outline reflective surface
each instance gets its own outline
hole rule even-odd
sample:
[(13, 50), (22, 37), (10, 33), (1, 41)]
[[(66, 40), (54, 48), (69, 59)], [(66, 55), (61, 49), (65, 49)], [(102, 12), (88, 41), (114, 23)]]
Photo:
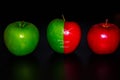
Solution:
[(119, 75), (120, 71), (120, 64), (119, 66), (120, 61), (120, 57), (118, 57), (114, 55), (104, 56), (92, 55), (90, 56), (88, 61), (87, 62), (83, 61), (80, 58), (77, 54), (78, 53), (73, 53), (69, 55), (63, 55), (56, 53), (52, 53), (52, 55), (45, 61), (40, 61), (40, 59), (36, 56), (32, 55), (21, 57), (12, 56), (8, 58), (5, 62), (5, 63), (2, 61), (3, 62), (1, 66), (0, 67), (1, 74), (2, 72), (1, 78), (5, 80), (118, 80), (120, 79)]
[(42, 74), (40, 69), (42, 69), (39, 64), (39, 63), (35, 57), (10, 57), (6, 63), (5, 64), (4, 66), (3, 64), (1, 70), (2, 68), (2, 78), (5, 80), (40, 80), (42, 77), (41, 78)]

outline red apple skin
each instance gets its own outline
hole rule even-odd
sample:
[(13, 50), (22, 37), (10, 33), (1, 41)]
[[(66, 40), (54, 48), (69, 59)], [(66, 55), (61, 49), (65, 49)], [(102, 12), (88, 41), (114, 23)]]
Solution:
[(80, 25), (75, 22), (71, 22), (73, 21), (69, 22), (65, 22), (64, 25), (64, 54), (69, 54), (75, 51), (75, 50), (78, 46), (81, 40), (81, 30)]
[(115, 51), (118, 47), (120, 39), (119, 38), (119, 33), (120, 35), (119, 31), (119, 27), (114, 24), (108, 23), (105, 27), (105, 23), (99, 23), (101, 24), (96, 24), (92, 26), (88, 32), (87, 37), (88, 45), (93, 52), (100, 55), (112, 54), (114, 51), (115, 53)]

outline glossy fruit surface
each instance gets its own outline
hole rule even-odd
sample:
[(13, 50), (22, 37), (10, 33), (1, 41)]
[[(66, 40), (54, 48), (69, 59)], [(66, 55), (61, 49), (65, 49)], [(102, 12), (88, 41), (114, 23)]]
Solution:
[(115, 52), (118, 47), (119, 43), (119, 30), (118, 26), (117, 26), (114, 24), (106, 22), (107, 23), (101, 23), (93, 25), (88, 32), (87, 37), (88, 45), (93, 52), (97, 54), (103, 55), (104, 54), (111, 54)]
[(4, 32), (4, 41), (6, 46), (11, 53), (17, 56), (23, 56), (29, 54), (34, 50), (35, 50), (36, 47), (39, 41), (39, 31), (35, 25), (29, 22), (21, 21), (15, 21), (17, 22), (10, 23), (6, 28)]
[(56, 52), (63, 53), (64, 51), (64, 50), (63, 47), (64, 49), (63, 45), (64, 41), (63, 43), (64, 39), (63, 41), (64, 37), (64, 21), (61, 19), (55, 19), (51, 21), (48, 26), (47, 33), (47, 38), (51, 48), (55, 50)]
[(75, 22), (65, 22), (64, 27), (65, 25), (64, 30), (64, 53), (67, 54), (73, 52), (74, 52), (74, 51), (78, 46), (80, 42), (81, 38), (81, 29), (79, 25)]
[(81, 29), (79, 25), (77, 25), (79, 24), (73, 21), (65, 21), (62, 19), (57, 18), (53, 20), (49, 23), (47, 31), (47, 36), (48, 42), (51, 48), (56, 52), (63, 54), (69, 54), (75, 51), (75, 50), (78, 46), (80, 42), (81, 38)]

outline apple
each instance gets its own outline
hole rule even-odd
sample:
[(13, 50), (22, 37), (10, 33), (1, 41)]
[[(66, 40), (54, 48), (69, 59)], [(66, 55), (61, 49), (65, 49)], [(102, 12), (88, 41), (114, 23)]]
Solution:
[(56, 18), (52, 20), (48, 25), (47, 32), (47, 36), (48, 42), (51, 48), (56, 52), (62, 54), (69, 54), (75, 51), (75, 50), (78, 46), (80, 42), (81, 38), (81, 30), (80, 26), (77, 22), (73, 21), (65, 21), (65, 19)]
[(105, 20), (107, 21), (103, 23), (99, 23), (92, 26), (89, 30), (87, 36), (87, 40), (89, 48), (96, 54), (103, 55), (111, 54), (115, 52), (118, 47), (119, 43), (119, 39), (120, 41), (119, 36), (119, 27), (116, 25), (112, 23), (108, 23), (108, 19)]
[(39, 31), (35, 25), (29, 22), (23, 21), (16, 21), (14, 22), (9, 24), (6, 28), (4, 32), (4, 42), (9, 51), (13, 54), (17, 56), (23, 56), (29, 54), (36, 48), (39, 41)]

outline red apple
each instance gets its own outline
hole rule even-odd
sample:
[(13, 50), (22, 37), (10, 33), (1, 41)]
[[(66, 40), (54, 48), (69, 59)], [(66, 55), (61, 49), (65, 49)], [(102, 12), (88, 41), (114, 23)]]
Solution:
[(101, 55), (107, 54), (111, 54), (116, 51), (117, 47), (118, 48), (120, 38), (119, 40), (119, 27), (117, 25), (110, 23), (109, 24), (107, 18), (105, 23), (101, 23), (93, 25), (88, 32), (87, 36), (87, 40), (89, 48), (95, 53)]
[(67, 21), (64, 23), (64, 53), (67, 54), (72, 52), (75, 51), (75, 50), (78, 46), (81, 40), (81, 29), (79, 25), (78, 24), (78, 23), (70, 21), (71, 22)]

